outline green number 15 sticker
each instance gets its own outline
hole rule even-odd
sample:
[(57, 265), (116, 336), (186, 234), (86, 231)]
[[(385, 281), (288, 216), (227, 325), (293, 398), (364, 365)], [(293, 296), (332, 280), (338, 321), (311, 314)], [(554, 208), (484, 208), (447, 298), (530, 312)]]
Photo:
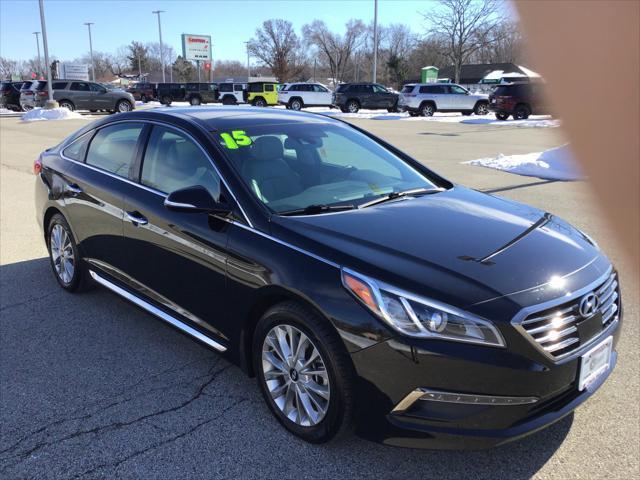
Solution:
[(252, 141), (250, 137), (245, 134), (247, 133), (243, 130), (235, 130), (230, 133), (221, 133), (220, 136), (224, 142), (226, 147), (230, 149), (237, 149), (241, 146), (247, 146), (251, 145)]

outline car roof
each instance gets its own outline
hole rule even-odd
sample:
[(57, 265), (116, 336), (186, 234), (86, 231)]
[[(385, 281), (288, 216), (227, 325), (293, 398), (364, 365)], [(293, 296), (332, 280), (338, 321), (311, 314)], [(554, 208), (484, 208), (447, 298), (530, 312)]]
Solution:
[(253, 126), (272, 124), (303, 123), (326, 124), (335, 124), (340, 125), (344, 123), (327, 116), (306, 112), (300, 112), (277, 109), (268, 109), (261, 107), (216, 106), (218, 107), (163, 107), (150, 110), (140, 110), (117, 115), (117, 121), (126, 117), (129, 119), (154, 120), (169, 122), (173, 118), (197, 124), (209, 131), (216, 130), (216, 131), (241, 128), (249, 128)]

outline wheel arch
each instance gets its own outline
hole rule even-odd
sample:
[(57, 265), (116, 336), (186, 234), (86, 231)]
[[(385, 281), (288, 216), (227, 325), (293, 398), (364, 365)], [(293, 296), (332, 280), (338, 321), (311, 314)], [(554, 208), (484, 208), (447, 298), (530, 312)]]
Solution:
[(305, 103), (301, 96), (295, 96), (290, 98), (288, 103), (290, 104), (295, 100), (299, 100), (304, 107)]
[(432, 104), (437, 111), (438, 107), (436, 101), (433, 99), (424, 99), (426, 100), (422, 100), (419, 106), (419, 110), (420, 109), (426, 104)]
[(71, 104), (74, 108), (75, 111), (76, 106), (75, 102), (74, 102), (68, 98), (64, 97), (66, 98), (62, 98), (58, 100), (57, 99), (58, 104), (62, 103), (63, 102), (67, 102)]
[(246, 373), (251, 377), (255, 376), (252, 359), (252, 350), (253, 336), (258, 322), (263, 315), (271, 308), (283, 302), (294, 302), (312, 311), (333, 326), (332, 322), (323, 314), (321, 309), (310, 299), (300, 292), (292, 290), (282, 286), (274, 285), (262, 287), (256, 294), (256, 295), (243, 324), (240, 334), (238, 354), (239, 352), (239, 362), (242, 369)]

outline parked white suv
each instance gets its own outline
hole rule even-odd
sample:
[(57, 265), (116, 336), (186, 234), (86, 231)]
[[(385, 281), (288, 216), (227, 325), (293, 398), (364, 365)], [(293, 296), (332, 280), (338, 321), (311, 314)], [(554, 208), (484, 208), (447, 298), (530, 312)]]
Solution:
[(399, 111), (408, 111), (410, 115), (432, 116), (436, 111), (447, 112), (461, 112), (464, 116), (473, 113), (477, 115), (485, 115), (489, 113), (489, 100), (487, 94), (472, 94), (464, 88), (455, 84), (446, 84), (433, 83), (429, 84), (408, 84), (403, 87), (399, 95), (398, 106)]
[(219, 92), (219, 101), (225, 105), (233, 105), (242, 103), (246, 103), (245, 102), (243, 95), (246, 85), (238, 83), (226, 82), (219, 84), (218, 88)]
[(278, 92), (278, 100), (280, 104), (286, 105), (287, 109), (298, 110), (304, 107), (317, 106), (332, 106), (332, 93), (328, 88), (321, 84), (317, 83), (291, 83), (286, 85)]

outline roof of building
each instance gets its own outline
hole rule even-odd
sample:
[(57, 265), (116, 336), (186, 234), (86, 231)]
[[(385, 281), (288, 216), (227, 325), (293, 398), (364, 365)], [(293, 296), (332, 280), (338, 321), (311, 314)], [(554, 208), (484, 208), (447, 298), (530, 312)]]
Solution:
[[(522, 74), (526, 76), (530, 76), (528, 72), (536, 73), (512, 63), (487, 63), (485, 64), (471, 64), (463, 65), (461, 69), (459, 83), (466, 84), (478, 83), (481, 80), (488, 74), (495, 71), (501, 71), (505, 75), (512, 73)], [(455, 77), (455, 71), (454, 66), (448, 66), (441, 69), (438, 73), (439, 78), (449, 78), (453, 80)]]

